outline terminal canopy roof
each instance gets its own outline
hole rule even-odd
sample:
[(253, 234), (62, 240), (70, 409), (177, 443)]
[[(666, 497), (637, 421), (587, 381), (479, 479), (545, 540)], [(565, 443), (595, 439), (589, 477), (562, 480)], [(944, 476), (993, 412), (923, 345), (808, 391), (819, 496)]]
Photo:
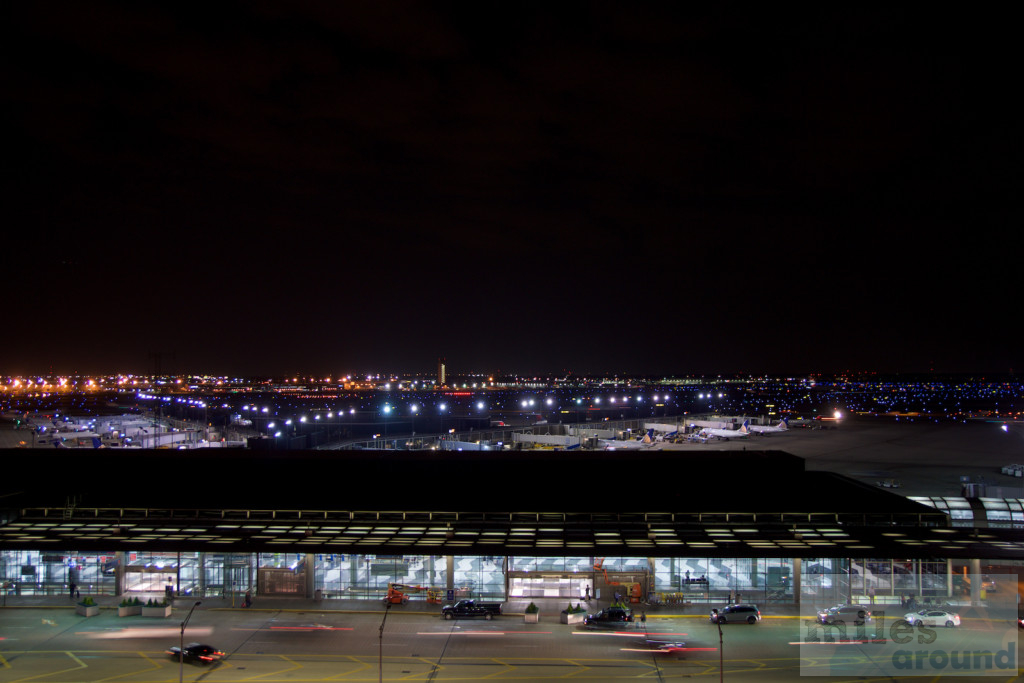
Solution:
[(802, 459), (779, 451), (449, 452), (317, 451), (275, 452), (208, 449), (176, 450), (3, 451), (6, 472), (0, 487), (0, 550), (45, 547), (102, 551), (132, 549), (196, 551), (345, 552), (400, 554), (485, 554), (794, 557), (892, 556), (897, 557), (1022, 557), (1024, 546), (1012, 530), (951, 529), (946, 513), (887, 491), (829, 473), (804, 471)]

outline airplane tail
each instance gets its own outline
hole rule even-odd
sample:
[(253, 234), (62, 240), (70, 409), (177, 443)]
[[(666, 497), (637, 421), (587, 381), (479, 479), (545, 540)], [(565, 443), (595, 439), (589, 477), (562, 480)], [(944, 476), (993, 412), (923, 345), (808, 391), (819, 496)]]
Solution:
[(788, 430), (788, 417), (786, 417), (781, 420), (778, 426), (780, 428), (784, 430)]
[(751, 431), (748, 429), (749, 425), (749, 420), (745, 420), (741, 428), (740, 427), (739, 433), (743, 434), (747, 434)]

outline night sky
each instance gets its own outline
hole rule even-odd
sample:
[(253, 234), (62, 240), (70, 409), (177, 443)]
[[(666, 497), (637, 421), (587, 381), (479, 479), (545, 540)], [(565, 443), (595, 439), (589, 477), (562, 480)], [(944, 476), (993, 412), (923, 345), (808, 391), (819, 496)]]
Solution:
[(958, 15), (932, 6), (789, 8), (721, 4), (699, 11), (684, 3), (361, 2), (187, 3), (6, 3), (2, 103), (5, 113), (2, 268), (4, 317), (0, 355), (1, 374), (171, 371), (239, 375), (431, 371), (441, 355), (453, 372), (675, 374), (839, 372), (1004, 372), (1021, 367), (1021, 161), (1020, 56), (1016, 22), (987, 6), (958, 6)]

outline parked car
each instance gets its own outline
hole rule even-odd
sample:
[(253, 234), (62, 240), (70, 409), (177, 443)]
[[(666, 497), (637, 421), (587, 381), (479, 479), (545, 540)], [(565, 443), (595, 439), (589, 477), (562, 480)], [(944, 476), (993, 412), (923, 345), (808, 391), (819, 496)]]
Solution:
[(818, 612), (818, 622), (826, 625), (840, 623), (851, 623), (859, 625), (871, 620), (871, 612), (866, 606), (857, 604), (846, 604), (842, 605), (837, 605)]
[(584, 619), (584, 625), (592, 628), (606, 626), (612, 626), (635, 621), (631, 609), (623, 607), (608, 607), (594, 614), (588, 614)]
[(909, 613), (904, 616), (905, 621), (911, 625), (940, 626), (944, 626), (949, 628), (960, 625), (960, 616), (956, 613), (940, 610), (927, 609), (917, 612)]
[(733, 604), (717, 610), (712, 610), (710, 617), (711, 623), (716, 623), (723, 624), (744, 622), (750, 624), (757, 624), (761, 619), (761, 615), (757, 606), (753, 604)]
[[(183, 661), (205, 664), (211, 663), (223, 657), (225, 653), (217, 650), (211, 646), (196, 642), (185, 644), (183, 652), (184, 654)], [(177, 661), (182, 650), (177, 646), (173, 646), (167, 652), (173, 659)]]

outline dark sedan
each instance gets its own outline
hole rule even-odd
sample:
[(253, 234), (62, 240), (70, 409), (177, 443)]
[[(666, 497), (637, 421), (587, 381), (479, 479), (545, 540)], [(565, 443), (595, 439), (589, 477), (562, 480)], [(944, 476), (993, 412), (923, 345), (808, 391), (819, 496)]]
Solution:
[[(225, 653), (217, 650), (211, 646), (204, 644), (193, 642), (184, 646), (183, 656), (183, 661), (194, 662), (205, 664), (211, 663), (223, 657)], [(166, 651), (175, 660), (179, 660), (179, 655), (182, 651), (177, 645)]]

